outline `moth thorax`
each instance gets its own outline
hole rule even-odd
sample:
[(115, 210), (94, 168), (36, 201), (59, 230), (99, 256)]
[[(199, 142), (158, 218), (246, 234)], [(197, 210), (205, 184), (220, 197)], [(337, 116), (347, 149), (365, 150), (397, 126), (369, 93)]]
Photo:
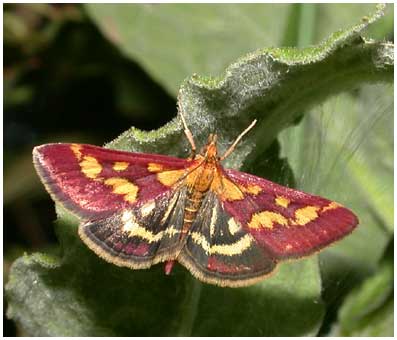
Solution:
[(203, 156), (197, 155), (196, 159), (199, 166), (188, 175), (186, 183), (188, 187), (190, 192), (195, 191), (204, 192), (208, 191), (213, 181), (215, 174), (217, 170), (217, 164), (202, 157)]
[(204, 192), (208, 191), (211, 185), (215, 175), (216, 167), (212, 164), (204, 164), (201, 169), (201, 173), (197, 176), (193, 188), (194, 191)]

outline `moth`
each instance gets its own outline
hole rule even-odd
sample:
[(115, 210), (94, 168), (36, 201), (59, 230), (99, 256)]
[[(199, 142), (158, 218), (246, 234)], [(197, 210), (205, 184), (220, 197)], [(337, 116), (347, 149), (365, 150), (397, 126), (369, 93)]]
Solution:
[(256, 120), (242, 132), (223, 155), (218, 154), (216, 134), (211, 134), (202, 152), (197, 154), (195, 141), (181, 110), (179, 110), (185, 134), (191, 146), (192, 152), (190, 157), (183, 159), (164, 155), (118, 151), (85, 144), (47, 144), (35, 147), (33, 151), (34, 165), (42, 181), (53, 200), (81, 219), (78, 233), (83, 242), (100, 257), (113, 264), (134, 269), (148, 268), (160, 262), (165, 262), (165, 271), (168, 275), (176, 261), (188, 269), (194, 277), (204, 282), (220, 286), (237, 287), (251, 285), (269, 276), (280, 261), (299, 258), (312, 254), (349, 234), (358, 225), (358, 219), (351, 211), (334, 201), (282, 186), (257, 176), (222, 167), (221, 162), (228, 157), (242, 138), (255, 124)]

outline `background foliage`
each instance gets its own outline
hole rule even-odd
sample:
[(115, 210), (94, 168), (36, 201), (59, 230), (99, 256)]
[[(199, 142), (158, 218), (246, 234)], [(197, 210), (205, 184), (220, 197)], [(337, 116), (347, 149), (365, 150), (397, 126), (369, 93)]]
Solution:
[[(4, 6), (4, 234), (5, 238), (4, 275), (8, 300), (8, 316), (18, 323), (6, 322), (6, 333), (24, 335), (384, 335), (393, 335), (393, 131), (392, 46), (385, 42), (393, 39), (393, 7), (388, 5), (385, 16), (362, 31), (374, 18), (374, 5), (197, 5), (15, 5)], [(146, 271), (130, 271), (104, 263), (84, 247), (76, 236), (77, 221), (59, 208), (55, 231), (61, 244), (60, 251), (54, 233), (52, 204), (34, 172), (31, 162), (31, 147), (50, 141), (87, 142), (100, 145), (119, 136), (108, 147), (185, 156), (187, 145), (181, 137), (179, 122), (175, 119), (156, 132), (146, 133), (133, 129), (119, 134), (131, 126), (146, 130), (162, 127), (176, 114), (176, 96), (182, 83), (181, 101), (198, 141), (215, 129), (220, 135), (223, 148), (253, 116), (259, 118), (258, 128), (241, 146), (226, 165), (246, 170), (344, 203), (358, 214), (361, 225), (354, 234), (322, 253), (318, 264), (316, 257), (283, 265), (274, 277), (250, 288), (224, 289), (198, 283), (180, 266), (170, 278), (163, 276), (161, 265)], [(263, 49), (272, 46), (294, 46), (302, 48), (316, 45), (302, 50), (286, 49)], [(25, 252), (30, 254), (38, 249), (42, 252), (21, 256), (9, 272), (12, 261)], [(371, 37), (382, 43), (368, 42)], [(366, 37), (366, 44), (358, 35)]]

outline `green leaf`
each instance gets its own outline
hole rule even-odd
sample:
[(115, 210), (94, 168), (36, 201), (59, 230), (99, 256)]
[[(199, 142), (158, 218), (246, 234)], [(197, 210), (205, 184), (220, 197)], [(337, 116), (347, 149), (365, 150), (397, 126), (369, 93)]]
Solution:
[(300, 125), (283, 131), (280, 136), (283, 156), (287, 157), (295, 175), (297, 187), (305, 191), (314, 192), (342, 203), (353, 210), (359, 218), (360, 223), (357, 229), (351, 235), (321, 253), (320, 262), (323, 284), (323, 297), (329, 312), (326, 319), (330, 322), (336, 317), (336, 311), (344, 296), (356, 285), (377, 268), (380, 259), (388, 242), (393, 234), (393, 87), (388, 85), (366, 85), (351, 93), (342, 94), (328, 100), (320, 107), (314, 108), (305, 116)]
[(385, 85), (372, 85), (363, 87), (354, 94), (344, 94), (329, 100), (320, 107), (313, 109), (303, 120), (300, 125), (284, 131), (280, 138), (284, 157), (288, 158), (296, 178), (298, 187), (309, 192), (315, 192), (322, 196), (338, 201), (352, 209), (359, 216), (360, 224), (354, 233), (322, 255), (325, 262), (327, 255), (337, 257), (340, 262), (342, 257), (353, 266), (368, 271), (374, 269), (383, 253), (386, 245), (393, 233), (393, 87)]
[(335, 327), (333, 335), (336, 336), (393, 336), (394, 332), (394, 307), (393, 288), (394, 284), (393, 251), (393, 242), (391, 242), (387, 253), (378, 270), (369, 278), (347, 296), (342, 307), (339, 312), (339, 325)]
[[(319, 42), (336, 30), (347, 27), (374, 9), (374, 4), (148, 4), (144, 5), (138, 4), (87, 4), (85, 8), (90, 17), (109, 40), (120, 49), (123, 54), (136, 61), (158, 82), (171, 94), (176, 95), (182, 81), (193, 73), (216, 76), (220, 74), (228, 65), (242, 55), (265, 46), (290, 46), (296, 44), (300, 47)], [(374, 25), (383, 35), (377, 34), (377, 38), (384, 38), (384, 32), (393, 32), (393, 12), (388, 19)], [(294, 34), (299, 34), (302, 39), (296, 39)]]
[[(361, 18), (365, 21), (366, 16), (372, 9), (373, 4), (367, 3), (368, 4), (347, 3), (341, 4), (330, 3), (326, 4), (323, 4), (319, 11), (316, 23), (318, 28), (322, 28), (315, 32), (321, 32), (328, 29), (331, 32), (338, 29), (339, 27), (353, 18)], [(383, 39), (387, 36), (391, 37), (394, 24), (394, 20), (393, 16), (394, 6), (388, 4), (385, 9), (385, 15), (383, 19), (370, 27), (365, 34), (367, 36), (376, 39)], [(321, 40), (321, 35), (317, 34), (316, 38)]]
[[(205, 140), (210, 130), (220, 132), (220, 144), (229, 145), (241, 128), (255, 118), (261, 118), (259, 127), (254, 130), (255, 137), (250, 139), (260, 139), (261, 148), (257, 148), (257, 154), (268, 147), (274, 140), (280, 131), (290, 125), (301, 115), (304, 110), (324, 101), (326, 97), (355, 87), (362, 82), (392, 81), (393, 71), (393, 45), (389, 43), (380, 43), (372, 41), (363, 41), (359, 34), (371, 23), (378, 19), (382, 14), (382, 8), (366, 21), (347, 30), (336, 32), (320, 45), (304, 49), (282, 48), (269, 48), (258, 51), (242, 58), (227, 68), (223, 77), (217, 78), (206, 78), (195, 75), (184, 82), (179, 93), (179, 100), (188, 122), (197, 139)], [(189, 146), (185, 143), (181, 149), (175, 142), (181, 135), (179, 120), (175, 120), (163, 128), (147, 135), (132, 128), (113, 143), (107, 146), (151, 152), (166, 152), (179, 155)], [(233, 167), (241, 167), (243, 159), (252, 151), (253, 145), (246, 142), (238, 156), (236, 152), (229, 163)], [(162, 140), (160, 148), (153, 142), (159, 138)], [(169, 150), (168, 144), (175, 146)]]
[[(285, 4), (277, 7), (277, 16), (271, 11), (263, 10), (263, 6), (253, 5), (232, 5), (212, 4), (208, 5), (200, 4), (158, 4), (154, 5), (128, 4), (118, 5), (100, 4), (87, 4), (85, 8), (90, 16), (109, 40), (118, 47), (122, 53), (136, 61), (171, 94), (176, 95), (183, 80), (194, 72), (201, 74), (217, 74), (224, 69), (237, 58), (249, 51), (265, 46), (277, 45), (283, 30), (274, 29), (287, 14), (288, 8)], [(236, 43), (236, 39), (239, 35), (244, 42)]]
[[(149, 270), (133, 271), (106, 263), (86, 248), (78, 238), (76, 230), (78, 221), (58, 206), (57, 232), (63, 251), (63, 257), (59, 259), (36, 255), (26, 256), (16, 261), (11, 270), (6, 292), (9, 303), (8, 317), (15, 318), (28, 335), (72, 336), (214, 335), (289, 336), (315, 335), (320, 327), (324, 310), (320, 299), (321, 282), (316, 258), (281, 265), (278, 274), (254, 286), (239, 289), (221, 288), (199, 283), (185, 270), (178, 266), (170, 277), (164, 275), (161, 266), (155, 266)], [(194, 76), (184, 82), (180, 91), (179, 102), (198, 143), (202, 145), (210, 132), (219, 133), (220, 150), (224, 151), (231, 142), (254, 117), (259, 119), (258, 127), (244, 141), (225, 163), (227, 167), (251, 169), (254, 174), (263, 174), (284, 184), (292, 182), (293, 176), (285, 160), (279, 158), (279, 148), (276, 139), (279, 132), (295, 122), (305, 110), (322, 101), (329, 95), (352, 88), (365, 81), (392, 80), (393, 69), (392, 48), (389, 43), (365, 42), (360, 36), (363, 29), (382, 15), (381, 9), (366, 21), (348, 30), (337, 32), (320, 45), (304, 49), (263, 49), (242, 58), (228, 68), (223, 76), (217, 79)], [(188, 148), (179, 120), (175, 119), (159, 130), (147, 133), (132, 128), (106, 146), (124, 150), (186, 155)], [(264, 156), (273, 161), (272, 165), (263, 160)]]
[[(65, 257), (54, 267), (54, 260), (38, 259), (38, 255), (25, 256), (14, 263), (7, 288), (9, 304), (8, 316), (18, 321), (29, 336), (122, 336), (233, 335), (315, 335), (320, 324), (323, 311), (319, 298), (320, 290), (320, 280), (315, 259), (304, 261), (281, 267), (278, 274), (264, 283), (248, 288), (220, 288), (202, 284), (195, 280), (180, 267), (176, 267), (172, 277), (165, 276), (160, 265), (150, 270), (133, 271), (106, 263), (95, 256), (73, 235), (68, 235), (74, 244), (67, 243), (70, 248)], [(69, 228), (75, 233), (74, 228), (67, 224), (59, 226), (64, 229)], [(287, 318), (289, 322), (281, 327), (280, 321)], [(290, 279), (297, 283), (291, 287)], [(303, 315), (298, 312), (305, 309)]]

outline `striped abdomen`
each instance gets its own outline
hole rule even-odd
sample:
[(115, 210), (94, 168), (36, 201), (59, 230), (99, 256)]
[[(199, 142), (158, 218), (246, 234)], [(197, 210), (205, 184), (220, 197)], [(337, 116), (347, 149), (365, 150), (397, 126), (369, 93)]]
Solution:
[(184, 223), (182, 233), (185, 234), (189, 229), (193, 223), (196, 217), (197, 213), (200, 208), (205, 194), (210, 188), (214, 178), (215, 173), (217, 170), (215, 161), (211, 159), (201, 164), (202, 165), (190, 173), (187, 177), (187, 181), (188, 191), (186, 203), (184, 210)]
[(185, 211), (184, 218), (183, 233), (187, 232), (187, 231), (195, 220), (197, 213), (201, 205), (203, 200), (204, 192), (198, 191), (193, 191), (188, 193), (188, 195), (185, 208), (184, 209)]

